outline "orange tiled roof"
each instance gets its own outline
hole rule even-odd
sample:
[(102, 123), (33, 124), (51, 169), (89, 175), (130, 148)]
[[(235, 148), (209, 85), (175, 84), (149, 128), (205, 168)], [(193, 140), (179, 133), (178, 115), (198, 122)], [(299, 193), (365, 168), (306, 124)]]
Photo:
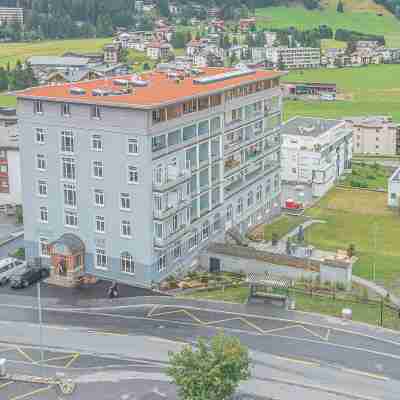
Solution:
[[(121, 79), (130, 79), (133, 75), (128, 75), (110, 78), (104, 78), (95, 80), (49, 86), (44, 86), (32, 88), (21, 91), (17, 94), (17, 98), (43, 99), (57, 101), (64, 101), (74, 103), (81, 103), (111, 105), (136, 108), (151, 108), (159, 105), (175, 103), (190, 98), (221, 91), (236, 86), (255, 81), (280, 77), (282, 73), (277, 71), (255, 70), (253, 74), (239, 76), (216, 82), (199, 84), (194, 82), (195, 77), (187, 77), (179, 83), (167, 77), (165, 73), (152, 71), (141, 75), (140, 78), (149, 82), (147, 86), (141, 87), (135, 87), (133, 93), (117, 95), (99, 96), (94, 96), (92, 91), (96, 89), (109, 89), (117, 91), (122, 87), (114, 84), (114, 80)], [(206, 76), (211, 76), (227, 72), (233, 71), (233, 68), (221, 68), (204, 68), (201, 77)], [(70, 88), (77, 88), (85, 90), (85, 94), (71, 94)]]

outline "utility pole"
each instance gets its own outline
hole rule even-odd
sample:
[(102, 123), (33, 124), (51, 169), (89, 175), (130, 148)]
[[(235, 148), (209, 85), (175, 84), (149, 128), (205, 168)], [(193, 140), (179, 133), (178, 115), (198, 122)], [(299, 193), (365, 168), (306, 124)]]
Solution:
[(37, 283), (37, 290), (38, 310), (39, 330), (39, 339), (40, 357), (40, 361), (41, 373), (43, 376), (43, 364), (44, 360), (43, 341), (42, 318), (41, 296), (41, 283), (40, 279)]
[(373, 264), (373, 269), (372, 273), (373, 277), (372, 277), (374, 282), (375, 282), (376, 274), (376, 260), (377, 244), (377, 240), (378, 226), (376, 222), (374, 222), (373, 229), (374, 241), (374, 245)]

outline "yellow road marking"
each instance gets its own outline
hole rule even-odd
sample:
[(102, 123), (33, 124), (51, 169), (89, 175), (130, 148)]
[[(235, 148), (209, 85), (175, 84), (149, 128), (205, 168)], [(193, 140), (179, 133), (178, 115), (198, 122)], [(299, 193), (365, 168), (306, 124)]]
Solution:
[(302, 325), (300, 325), (305, 331), (324, 341), (326, 340), (325, 338), (318, 334), (307, 328)]
[(43, 393), (43, 392), (47, 391), (53, 387), (53, 385), (50, 385), (44, 388), (40, 388), (28, 393), (10, 398), (9, 400), (20, 400), (25, 398), (30, 397), (39, 393)]
[(64, 367), (67, 368), (69, 368), (73, 363), (74, 362), (80, 357), (80, 353), (76, 353), (67, 363)]
[(259, 327), (251, 322), (244, 318), (240, 318), (240, 320), (254, 329), (258, 331), (263, 334), (264, 334), (264, 330)]
[(1, 389), (8, 386), (13, 383), (15, 382), (11, 381), (9, 382), (7, 382), (0, 385), (0, 389)]
[(16, 347), (16, 350), (24, 357), (29, 361), (33, 363), (34, 363), (38, 362), (34, 360), (26, 353), (19, 347)]
[(327, 332), (326, 337), (325, 335), (325, 340), (328, 341), (330, 336), (331, 330), (332, 329), (328, 329)]
[(205, 325), (205, 323), (194, 315), (188, 311), (184, 309), (180, 309), (178, 310), (168, 311), (151, 315), (152, 317), (156, 317), (161, 316), (175, 314), (184, 314), (188, 316), (196, 322), (202, 325)]
[(320, 364), (316, 362), (308, 361), (292, 358), (285, 357), (279, 356), (273, 356), (273, 357), (281, 360), (288, 361), (301, 364), (303, 365), (312, 366), (320, 366)]
[(278, 328), (273, 329), (265, 331), (263, 332), (266, 334), (279, 331), (283, 330), (287, 330), (292, 328), (301, 327), (301, 325), (291, 325), (289, 326)]
[(147, 315), (147, 317), (151, 317), (152, 316), (154, 312), (159, 306), (158, 304), (157, 304), (153, 306)]
[(46, 363), (50, 361), (55, 361), (69, 359), (73, 357), (74, 355), (75, 354), (71, 354), (67, 356), (64, 356), (56, 357), (44, 360), (43, 363)]
[(370, 378), (386, 381), (390, 380), (389, 379), (389, 378), (385, 376), (367, 372), (358, 370), (343, 368), (342, 367), (342, 371), (359, 375), (363, 376), (372, 377)]
[(186, 315), (187, 315), (197, 322), (202, 325), (206, 324), (205, 323), (194, 315), (186, 310), (183, 310)]
[(240, 320), (240, 318), (236, 317), (235, 318), (231, 318), (220, 320), (214, 321), (204, 322), (204, 325), (211, 325), (220, 323), (233, 321), (238, 320)]
[(179, 310), (167, 311), (155, 314), (152, 314), (152, 318), (153, 317), (168, 315), (172, 314), (181, 313), (185, 311), (186, 310), (180, 309)]

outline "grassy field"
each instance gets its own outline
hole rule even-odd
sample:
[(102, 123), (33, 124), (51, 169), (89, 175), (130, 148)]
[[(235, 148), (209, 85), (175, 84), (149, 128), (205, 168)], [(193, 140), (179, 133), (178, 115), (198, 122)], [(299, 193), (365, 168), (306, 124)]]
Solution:
[[(330, 2), (328, 6), (322, 10), (307, 10), (303, 7), (299, 6), (291, 7), (269, 7), (256, 10), (257, 23), (260, 28), (283, 28), (293, 26), (303, 30), (317, 27), (322, 24), (328, 25), (334, 30), (342, 28), (358, 31), (364, 33), (371, 34), (384, 35), (389, 46), (395, 47), (400, 46), (400, 22), (392, 15), (388, 13), (379, 6), (375, 8), (372, 0), (364, 0), (364, 7), (358, 7), (362, 2), (353, 0), (353, 3), (346, 13), (341, 14), (336, 12), (336, 2)], [(384, 16), (377, 16), (377, 10), (384, 12)]]
[(281, 238), (293, 229), (299, 225), (305, 222), (306, 218), (302, 216), (282, 215), (272, 223), (264, 226), (264, 240), (270, 241), (272, 238), (272, 234), (275, 233), (277, 234), (279, 239)]
[(297, 72), (291, 72), (282, 80), (287, 81), (306, 81), (331, 83), (336, 83), (338, 87), (339, 96), (344, 99), (332, 102), (322, 101), (300, 101), (296, 100), (286, 101), (284, 109), (286, 120), (294, 115), (319, 116), (330, 118), (340, 118), (345, 116), (366, 115), (384, 115), (391, 114), (395, 120), (400, 122), (400, 109), (398, 105), (400, 93), (400, 80), (396, 78), (400, 75), (400, 65), (375, 65), (371, 66), (358, 68), (326, 69), (308, 70)]
[(110, 42), (111, 38), (101, 38), (99, 39), (83, 39), (63, 40), (41, 41), (30, 43), (9, 43), (0, 45), (0, 66), (5, 66), (8, 62), (12, 65), (14, 65), (18, 59), (22, 61), (33, 55), (61, 55), (67, 51), (86, 52), (99, 52), (105, 44)]
[(0, 93), (0, 106), (6, 106), (15, 107), (16, 105), (16, 97), (11, 95), (3, 94)]
[(383, 284), (400, 294), (400, 249), (398, 245), (398, 239), (400, 235), (400, 215), (387, 208), (387, 194), (383, 193), (354, 190), (337, 189), (332, 191), (315, 206), (307, 211), (308, 216), (325, 220), (327, 224), (315, 224), (305, 230), (305, 236), (307, 241), (319, 248), (328, 250), (345, 249), (351, 244), (355, 245), (359, 259), (353, 270), (353, 274), (369, 279), (373, 279), (374, 271), (373, 267), (375, 262), (375, 277), (378, 282)]
[(344, 179), (340, 184), (350, 187), (362, 187), (372, 189), (383, 189), (387, 190), (388, 184), (388, 179), (393, 172), (393, 170), (382, 166), (378, 164), (371, 165), (359, 164), (353, 162), (351, 174), (346, 174)]

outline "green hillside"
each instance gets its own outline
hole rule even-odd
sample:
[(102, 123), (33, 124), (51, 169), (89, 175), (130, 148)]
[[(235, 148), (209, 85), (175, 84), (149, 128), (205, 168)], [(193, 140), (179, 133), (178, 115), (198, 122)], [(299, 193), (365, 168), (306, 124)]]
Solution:
[(391, 114), (396, 120), (400, 122), (400, 109), (399, 105), (400, 91), (400, 65), (375, 65), (373, 66), (355, 68), (333, 69), (306, 70), (301, 72), (291, 72), (282, 80), (291, 81), (333, 82), (337, 84), (340, 100), (333, 102), (297, 101), (287, 101), (285, 104), (285, 117), (289, 118), (295, 115), (300, 115), (317, 116), (339, 118), (345, 116), (376, 114), (384, 115)]
[[(293, 26), (300, 29), (310, 29), (323, 24), (329, 25), (334, 30), (341, 28), (353, 30), (369, 34), (384, 35), (389, 46), (396, 47), (400, 47), (400, 21), (386, 11), (381, 11), (373, 7), (370, 8), (366, 6), (352, 11), (348, 10), (344, 13), (337, 13), (331, 2), (322, 10), (307, 10), (301, 6), (291, 7), (269, 7), (256, 10), (257, 23), (260, 28), (283, 28)], [(361, 4), (361, 2), (353, 0), (353, 5)], [(380, 16), (376, 12), (383, 12), (384, 15)]]

